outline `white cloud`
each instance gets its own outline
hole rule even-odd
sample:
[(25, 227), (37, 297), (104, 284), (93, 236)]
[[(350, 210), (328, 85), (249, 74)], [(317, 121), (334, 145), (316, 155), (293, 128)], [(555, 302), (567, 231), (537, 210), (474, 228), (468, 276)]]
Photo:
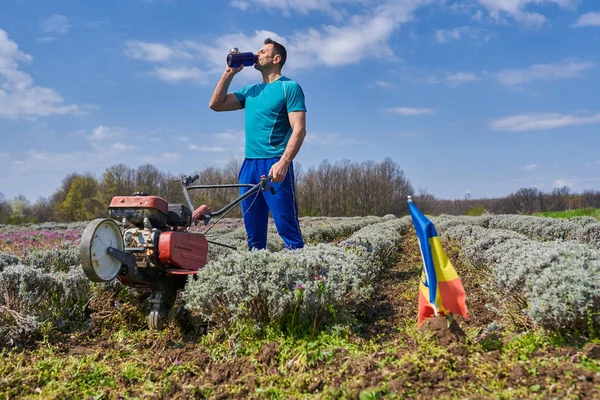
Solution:
[(233, 0), (229, 3), (234, 7), (238, 8), (241, 10), (245, 12), (251, 8), (251, 6), (247, 1), (241, 0)]
[(106, 166), (112, 161), (116, 161), (121, 155), (109, 149), (96, 148), (91, 151), (80, 151), (59, 153), (55, 153), (43, 150), (30, 150), (25, 153), (22, 160), (14, 160), (13, 165), (12, 172), (21, 173), (35, 171), (68, 173), (72, 172), (75, 165), (78, 171), (83, 171), (95, 168), (100, 168)]
[(40, 28), (43, 32), (48, 33), (65, 34), (69, 31), (71, 27), (68, 19), (65, 15), (55, 14), (50, 17), (44, 21), (40, 24)]
[(185, 50), (186, 46), (184, 43), (177, 43), (171, 47), (161, 43), (137, 41), (127, 41), (124, 53), (129, 57), (135, 59), (139, 59), (152, 62), (163, 62), (170, 61), (174, 59), (193, 59), (193, 56)]
[(171, 152), (167, 152), (169, 153), (163, 153), (160, 157), (160, 161), (174, 161), (180, 158), (178, 153)]
[(388, 81), (381, 81), (379, 80), (372, 83), (370, 83), (366, 86), (373, 88), (371, 87), (376, 87), (385, 89), (390, 87), (391, 85), (392, 84)]
[(442, 74), (433, 74), (429, 75), (423, 79), (423, 82), (429, 84), (438, 84), (442, 83), (452, 87), (455, 87), (465, 83), (476, 81), (481, 79), (473, 73), (469, 72), (457, 72), (453, 73), (447, 72)]
[(523, 169), (528, 170), (532, 170), (537, 168), (539, 166), (536, 164), (528, 164), (523, 167)]
[(573, 183), (572, 182), (567, 180), (566, 178), (562, 177), (563, 178), (556, 179), (553, 183), (554, 187), (559, 188), (566, 187), (564, 186), (572, 188), (573, 187)]
[(241, 130), (235, 130), (231, 131), (213, 134), (212, 136), (216, 141), (220, 142), (239, 143), (245, 141), (245, 132)]
[(491, 39), (492, 35), (488, 32), (484, 30), (475, 28), (468, 26), (464, 26), (451, 29), (444, 29), (436, 30), (434, 35), (435, 39), (438, 43), (445, 44), (453, 41), (457, 41), (461, 39), (466, 37), (475, 40), (482, 39), (483, 42), (487, 42)]
[(435, 38), (438, 43), (447, 43), (453, 40), (457, 40), (460, 39), (461, 35), (461, 30), (467, 27), (462, 27), (464, 28), (456, 28), (449, 30), (436, 30), (435, 34)]
[[(285, 45), (288, 51), (288, 59), (284, 67), (287, 72), (302, 68), (335, 67), (350, 65), (368, 59), (384, 58), (388, 60), (396, 60), (394, 51), (389, 47), (389, 40), (394, 31), (402, 24), (412, 20), (415, 9), (436, 0), (386, 0), (364, 9), (363, 13), (346, 17), (341, 24), (325, 25), (320, 29), (311, 28), (303, 31), (298, 31), (285, 38), (272, 31), (258, 30), (248, 35), (240, 33), (236, 33), (220, 36), (208, 44), (204, 42), (185, 41), (177, 42), (171, 45), (138, 41), (130, 41), (126, 43), (125, 53), (128, 57), (152, 62), (163, 63), (169, 62), (168, 67), (173, 69), (186, 68), (196, 68), (205, 73), (220, 74), (225, 67), (226, 54), (233, 46), (243, 51), (257, 51), (263, 44), (265, 39), (269, 37)], [(300, 11), (308, 7), (317, 10), (326, 10), (328, 5), (334, 5), (335, 1), (312, 0), (307, 2), (296, 3), (291, 1), (273, 2), (273, 7), (293, 11)], [(256, 71), (250, 67), (236, 76), (236, 80), (256, 79)], [(358, 4), (370, 5), (370, 1), (360, 1), (344, 0)], [(247, 4), (251, 5), (251, 1), (239, 2), (235, 5)], [(256, 5), (269, 4), (262, 1), (252, 3)]]
[(499, 119), (491, 122), (491, 128), (496, 131), (522, 131), (545, 130), (577, 125), (591, 124), (600, 123), (600, 113), (585, 116), (583, 115), (552, 113), (546, 114), (525, 114), (512, 116)]
[(168, 82), (177, 82), (186, 80), (195, 81), (199, 83), (208, 83), (207, 77), (205, 73), (199, 69), (195, 67), (188, 68), (184, 67), (178, 68), (161, 67), (154, 69), (153, 74), (161, 80)]
[(343, 145), (354, 144), (358, 143), (358, 141), (347, 136), (344, 136), (338, 133), (311, 133), (306, 134), (305, 142), (312, 145), (325, 146), (338, 146)]
[(263, 8), (270, 12), (276, 10), (282, 12), (285, 16), (289, 16), (294, 13), (306, 15), (312, 12), (322, 12), (338, 19), (348, 15), (343, 6), (346, 4), (368, 4), (368, 0), (305, 0), (301, 1), (293, 0), (232, 0), (229, 4), (245, 12), (250, 10)]
[(573, 26), (575, 27), (596, 26), (600, 26), (600, 12), (590, 12), (582, 15), (578, 18)]
[(523, 69), (511, 69), (499, 71), (495, 75), (500, 82), (506, 85), (516, 85), (530, 82), (537, 79), (544, 80), (553, 80), (580, 77), (583, 72), (596, 66), (595, 64), (589, 61), (564, 60), (563, 62), (551, 64), (539, 64)]
[(101, 27), (101, 26), (109, 23), (110, 21), (107, 19), (102, 19), (104, 20), (100, 20), (92, 21), (92, 22), (85, 25), (85, 27), (90, 28), (97, 28)]
[(228, 147), (215, 146), (200, 146), (192, 144), (190, 144), (189, 147), (192, 150), (196, 150), (208, 152), (225, 152), (230, 150), (232, 149), (226, 148)]
[(438, 84), (445, 84), (451, 87), (456, 87), (462, 84), (470, 82), (477, 81), (481, 79), (478, 75), (472, 72), (465, 71), (451, 72), (448, 71), (442, 72), (427, 73), (420, 70), (417, 70), (405, 68), (400, 71), (402, 78), (408, 82), (415, 84), (425, 84), (429, 85)]
[(120, 137), (123, 133), (123, 129), (116, 129), (101, 125), (97, 127), (87, 136), (88, 140), (93, 141), (101, 141), (109, 138)]
[(243, 153), (245, 141), (245, 134), (243, 130), (231, 130), (229, 131), (210, 134), (199, 134), (195, 135), (195, 138), (190, 138), (189, 142), (193, 142), (188, 145), (188, 148), (192, 150), (208, 152), (224, 152)]
[(400, 107), (396, 107), (394, 108), (390, 108), (386, 109), (386, 111), (397, 114), (410, 116), (417, 115), (433, 114), (435, 110), (428, 108), (420, 108)]
[(113, 144), (109, 147), (117, 151), (121, 151), (132, 150), (136, 148), (136, 146), (134, 145), (126, 145), (118, 142)]
[(48, 37), (43, 37), (36, 39), (37, 42), (44, 43), (48, 43), (53, 41), (56, 40), (56, 37), (46, 36)]
[(29, 55), (20, 51), (17, 44), (8, 38), (8, 34), (0, 28), (0, 118), (16, 119), (65, 114), (84, 113), (86, 108), (75, 105), (65, 105), (64, 100), (57, 92), (52, 89), (34, 85), (32, 77), (19, 69), (19, 63), (30, 64), (33, 58)]
[(548, 22), (547, 18), (543, 15), (539, 13), (531, 11), (527, 11), (527, 8), (532, 5), (555, 5), (561, 8), (570, 9), (574, 9), (578, 0), (477, 0), (479, 4), (485, 7), (493, 19), (502, 22), (504, 16), (514, 20), (524, 25), (532, 27), (540, 27)]

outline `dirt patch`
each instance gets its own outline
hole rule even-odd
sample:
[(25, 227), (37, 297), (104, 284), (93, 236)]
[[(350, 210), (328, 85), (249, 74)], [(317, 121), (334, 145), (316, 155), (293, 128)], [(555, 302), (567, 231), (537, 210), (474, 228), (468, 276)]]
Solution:
[(466, 335), (464, 331), (458, 325), (454, 319), (449, 324), (449, 321), (446, 317), (440, 316), (425, 319), (419, 329), (420, 332), (427, 332), (432, 333), (439, 345), (447, 346), (453, 343), (464, 342)]
[[(510, 342), (504, 331), (489, 325), (502, 319), (498, 312), (502, 305), (489, 288), (486, 275), (469, 266), (460, 258), (458, 249), (450, 241), (442, 244), (465, 286), (470, 320), (466, 321), (456, 315), (450, 324), (445, 317), (428, 318), (417, 331), (418, 289), (423, 259), (413, 230), (401, 239), (398, 264), (387, 267), (376, 285), (373, 300), (363, 311), (364, 328), (338, 348), (338, 343), (311, 348), (287, 347), (276, 341), (267, 342), (258, 350), (221, 332), (205, 341), (203, 335), (188, 332), (175, 322), (160, 334), (147, 334), (143, 315), (134, 300), (130, 303), (122, 301), (122, 293), (108, 292), (96, 298), (90, 305), (95, 321), (90, 329), (55, 337), (49, 342), (38, 341), (38, 349), (51, 343), (54, 357), (68, 356), (74, 366), (101, 362), (102, 369), (90, 370), (89, 380), (98, 379), (94, 371), (113, 386), (99, 384), (96, 390), (106, 398), (132, 397), (139, 398), (241, 398), (303, 398), (308, 395), (318, 398), (367, 398), (385, 398), (392, 393), (401, 398), (450, 398), (481, 399), (503, 397), (524, 398), (599, 398), (600, 376), (595, 372), (600, 354), (600, 346), (591, 343), (585, 346), (526, 348), (520, 353), (503, 344)], [(27, 357), (16, 358), (12, 368), (20, 371), (1, 370), (8, 377), (0, 387), (0, 398), (5, 387), (13, 389), (11, 397), (37, 396), (33, 391), (38, 387), (45, 391), (49, 385), (41, 382), (40, 361), (49, 356), (47, 350), (37, 352), (27, 349)], [(51, 371), (61, 377), (53, 382), (73, 379), (85, 370)], [(123, 366), (127, 363), (135, 370), (130, 374), (123, 374)], [(418, 335), (431, 335), (434, 340), (424, 340)], [(123, 327), (123, 336), (115, 340)]]
[(375, 285), (374, 295), (369, 308), (364, 312), (362, 336), (367, 339), (378, 337), (385, 340), (397, 335), (397, 327), (409, 318), (417, 320), (417, 291), (421, 270), (420, 264), (422, 263), (416, 236), (404, 235), (398, 249), (399, 259), (397, 263), (386, 268), (383, 273), (380, 280)]
[(277, 363), (276, 358), (279, 352), (279, 343), (275, 342), (270, 342), (272, 343), (264, 344), (257, 358), (260, 363), (268, 367), (273, 366)]

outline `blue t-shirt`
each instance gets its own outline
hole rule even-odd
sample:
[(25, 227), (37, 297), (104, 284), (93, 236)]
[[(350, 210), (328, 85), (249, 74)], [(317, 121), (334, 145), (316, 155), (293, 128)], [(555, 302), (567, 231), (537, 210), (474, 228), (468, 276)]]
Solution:
[(248, 85), (239, 90), (233, 92), (245, 110), (245, 130), (246, 134), (245, 153), (245, 158), (265, 158), (282, 157), (292, 132), (292, 128), (288, 118), (288, 113), (294, 111), (306, 111), (304, 94), (299, 84), (291, 79), (283, 76), (271, 83), (263, 83)]

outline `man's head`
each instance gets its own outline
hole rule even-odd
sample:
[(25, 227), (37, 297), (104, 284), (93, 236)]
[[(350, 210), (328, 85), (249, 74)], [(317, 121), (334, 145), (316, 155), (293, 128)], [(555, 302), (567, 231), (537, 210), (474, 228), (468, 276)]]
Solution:
[(258, 62), (254, 64), (254, 68), (260, 71), (273, 72), (280, 72), (287, 58), (287, 52), (284, 46), (277, 42), (269, 38), (264, 40), (264, 44), (258, 52)]

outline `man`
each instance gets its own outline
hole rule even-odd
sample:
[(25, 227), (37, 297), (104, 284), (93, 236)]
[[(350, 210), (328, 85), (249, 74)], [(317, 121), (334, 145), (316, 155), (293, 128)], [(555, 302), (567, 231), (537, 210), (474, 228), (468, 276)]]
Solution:
[[(235, 75), (243, 69), (243, 65), (238, 68), (227, 67), (216, 86), (210, 101), (210, 108), (215, 111), (228, 111), (245, 109), (245, 157), (239, 175), (239, 183), (257, 184), (263, 176), (272, 176), (272, 185), (277, 192), (273, 195), (270, 191), (260, 192), (257, 197), (251, 196), (241, 203), (245, 226), (248, 237), (248, 250), (266, 248), (269, 210), (270, 210), (278, 232), (288, 249), (296, 249), (304, 246), (298, 218), (298, 208), (296, 200), (293, 160), (300, 149), (306, 134), (305, 125), (306, 108), (304, 94), (299, 84), (281, 74), (281, 70), (286, 61), (287, 53), (284, 46), (268, 38), (257, 54), (257, 59), (254, 68), (262, 73), (263, 83), (252, 84), (232, 93), (227, 93), (230, 84)], [(248, 188), (241, 188), (240, 195), (245, 192)]]

